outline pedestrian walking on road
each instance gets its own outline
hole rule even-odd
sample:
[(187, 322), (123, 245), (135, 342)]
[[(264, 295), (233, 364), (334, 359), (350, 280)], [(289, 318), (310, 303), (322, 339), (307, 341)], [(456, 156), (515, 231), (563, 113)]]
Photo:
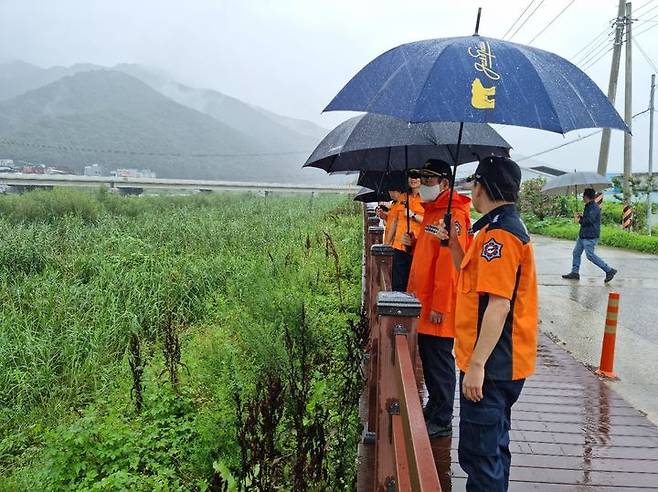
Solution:
[(595, 190), (591, 188), (586, 188), (583, 193), (583, 200), (585, 204), (583, 214), (575, 214), (574, 218), (580, 225), (580, 232), (573, 251), (573, 259), (571, 272), (561, 276), (566, 279), (579, 280), (580, 278), (579, 270), (581, 263), (581, 257), (584, 250), (587, 258), (587, 259), (603, 270), (605, 273), (604, 283), (610, 282), (616, 274), (617, 270), (611, 267), (595, 253), (595, 248), (600, 236), (600, 224), (601, 218), (600, 207), (595, 201), (596, 194)]
[[(458, 453), (460, 466), (468, 475), (466, 489), (470, 492), (502, 492), (508, 489), (511, 460), (509, 435), (512, 407), (519, 397), (526, 378), (534, 372), (537, 349), (538, 327), (537, 282), (533, 249), (527, 231), (514, 204), (518, 200), (521, 172), (516, 162), (504, 157), (488, 157), (481, 160), (474, 175), (468, 178), (472, 186), (472, 201), (476, 210), (484, 215), (471, 227), (475, 236), (464, 253), (453, 221), (449, 238), (449, 244), (454, 264), (460, 271), (457, 286), (455, 333), (455, 355), (460, 372), (460, 421)], [(442, 239), (448, 239), (446, 228), (440, 228), (437, 235)]]

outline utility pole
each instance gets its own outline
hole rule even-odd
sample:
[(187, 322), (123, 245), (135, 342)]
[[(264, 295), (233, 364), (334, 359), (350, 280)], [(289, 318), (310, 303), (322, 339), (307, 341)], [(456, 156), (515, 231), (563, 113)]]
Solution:
[(648, 158), (647, 199), (647, 223), (648, 235), (651, 236), (652, 232), (652, 201), (651, 197), (653, 189), (653, 134), (654, 116), (655, 110), (654, 106), (655, 86), (655, 79), (656, 75), (652, 73), (651, 81), (649, 111), (650, 115), (649, 134), (649, 154)]
[[(617, 17), (615, 23), (615, 35), (613, 49), (613, 54), (610, 72), (608, 92), (608, 99), (614, 107), (616, 97), (620, 63), (622, 40), (625, 21), (625, 0), (619, 0)], [(597, 171), (600, 175), (605, 176), (607, 172), (607, 167), (609, 154), (611, 131), (609, 128), (604, 128), (602, 133)]]
[[(632, 27), (632, 2), (627, 2), (625, 6), (626, 39), (625, 56), (625, 121), (629, 129), (632, 130), (632, 35), (631, 31)], [(630, 183), (632, 172), (632, 134), (627, 132), (624, 135), (624, 166), (623, 197), (625, 203), (629, 205), (631, 196)]]

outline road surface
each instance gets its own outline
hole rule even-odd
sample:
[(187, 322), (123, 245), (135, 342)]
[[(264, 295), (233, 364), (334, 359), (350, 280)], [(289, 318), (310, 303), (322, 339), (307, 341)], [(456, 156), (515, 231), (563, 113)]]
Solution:
[(534, 236), (533, 240), (535, 248), (540, 296), (541, 331), (559, 339), (575, 358), (589, 365), (598, 366), (600, 357), (608, 293), (615, 290), (621, 294), (615, 358), (615, 370), (621, 380), (608, 383), (634, 406), (647, 414), (648, 418), (658, 425), (658, 325), (658, 256), (612, 248), (599, 247), (596, 252), (609, 264), (620, 272), (607, 286), (603, 281), (604, 273), (583, 257), (580, 282), (561, 279), (561, 275), (570, 271), (573, 242)]

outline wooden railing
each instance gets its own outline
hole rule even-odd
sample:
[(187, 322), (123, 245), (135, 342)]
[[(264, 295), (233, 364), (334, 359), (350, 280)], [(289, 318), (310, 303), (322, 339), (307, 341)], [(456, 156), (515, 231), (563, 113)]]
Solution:
[(416, 321), (420, 313), (420, 304), (414, 296), (406, 293), (390, 291), (393, 250), (390, 246), (382, 244), (383, 229), (371, 209), (364, 212), (365, 237), (363, 306), (369, 317), (370, 329), (369, 346), (366, 371), (367, 383), (363, 398), (364, 414), (367, 418), (360, 455), (358, 491), (441, 491), (433, 454), (424, 420), (415, 369), (417, 340)]

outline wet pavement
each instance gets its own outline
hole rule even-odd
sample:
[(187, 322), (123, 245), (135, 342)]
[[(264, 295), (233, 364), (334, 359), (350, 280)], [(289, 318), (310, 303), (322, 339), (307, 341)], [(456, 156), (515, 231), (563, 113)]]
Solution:
[(603, 283), (603, 272), (586, 260), (583, 254), (580, 281), (562, 280), (561, 275), (570, 271), (573, 242), (533, 236), (540, 289), (541, 330), (559, 340), (577, 360), (595, 367), (599, 365), (608, 295), (612, 290), (620, 293), (620, 307), (616, 341), (615, 370), (621, 380), (607, 383), (635, 407), (645, 412), (652, 421), (658, 424), (658, 319), (658, 256), (612, 248), (599, 247), (596, 252), (620, 273), (607, 285)]
[[(511, 438), (512, 466), (509, 491), (605, 491), (658, 490), (658, 428), (612, 389), (558, 345), (542, 334), (540, 344), (536, 374), (527, 381), (521, 397), (513, 408)], [(457, 431), (451, 440), (433, 443), (440, 476), (445, 477), (447, 445), (451, 446), (452, 491), (465, 491), (466, 476), (457, 463)], [(456, 416), (459, 403), (456, 399)], [(456, 417), (455, 430), (459, 426)]]

